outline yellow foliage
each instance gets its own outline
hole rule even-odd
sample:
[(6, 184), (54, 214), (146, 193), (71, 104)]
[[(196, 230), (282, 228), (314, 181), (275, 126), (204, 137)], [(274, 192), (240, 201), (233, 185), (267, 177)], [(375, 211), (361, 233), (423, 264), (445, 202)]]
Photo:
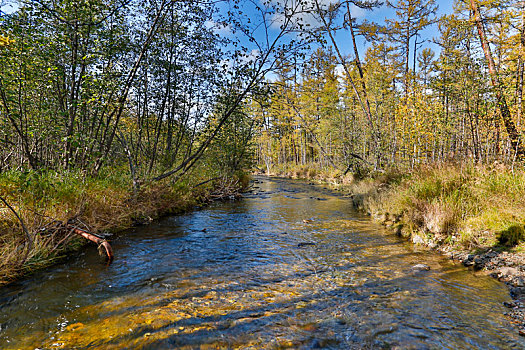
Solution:
[(16, 42), (15, 41), (15, 40), (9, 38), (9, 37), (2, 35), (0, 35), (0, 48), (2, 47), (6, 47)]

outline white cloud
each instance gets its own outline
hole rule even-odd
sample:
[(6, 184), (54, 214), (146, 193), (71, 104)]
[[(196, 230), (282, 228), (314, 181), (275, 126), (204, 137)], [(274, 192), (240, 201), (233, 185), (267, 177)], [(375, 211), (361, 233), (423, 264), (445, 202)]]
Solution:
[(279, 77), (274, 71), (270, 71), (266, 73), (265, 78), (268, 82), (273, 83), (277, 82)]
[(222, 59), (220, 62), (220, 66), (226, 71), (232, 71), (234, 66), (234, 64), (233, 60), (229, 59)]
[(367, 11), (353, 4), (351, 4), (350, 8), (351, 14), (353, 18), (361, 18), (365, 17)]
[(241, 57), (239, 61), (243, 64), (247, 64), (255, 62), (261, 55), (261, 53), (259, 49), (252, 49), (250, 53), (246, 54), (246, 55)]
[(222, 36), (228, 36), (232, 35), (232, 28), (230, 24), (216, 22), (212, 20), (209, 20), (205, 21), (204, 26), (208, 29), (212, 29), (214, 33), (219, 35)]
[(4, 3), (4, 1), (0, 1), (0, 11), (8, 15), (12, 14), (17, 11), (18, 11), (19, 7), (20, 6), (16, 3), (12, 2)]
[(235, 59), (231, 58), (224, 59), (220, 61), (220, 65), (222, 66), (224, 70), (229, 71), (234, 71), (235, 67), (247, 65), (250, 65), (256, 62), (260, 58), (261, 54), (260, 49), (254, 49), (249, 52), (239, 56)]
[(336, 76), (341, 77), (339, 78), (344, 78), (346, 76), (345, 73), (343, 66), (341, 64), (337, 64), (334, 69)]
[[(293, 1), (285, 1), (284, 6), (287, 10), (285, 11), (288, 13), (295, 9), (295, 13), (292, 18), (292, 23), (296, 25), (300, 23), (302, 24), (309, 25), (310, 29), (321, 25), (320, 24), (316, 17), (317, 7), (315, 0), (301, 0), (297, 1), (291, 0)], [(282, 10), (277, 13), (272, 16), (272, 29), (278, 29), (285, 21), (285, 16)], [(319, 6), (322, 9), (327, 9), (329, 5), (337, 3), (337, 0), (318, 0)], [(275, 1), (271, 1), (272, 6), (283, 8), (283, 5), (279, 4)]]

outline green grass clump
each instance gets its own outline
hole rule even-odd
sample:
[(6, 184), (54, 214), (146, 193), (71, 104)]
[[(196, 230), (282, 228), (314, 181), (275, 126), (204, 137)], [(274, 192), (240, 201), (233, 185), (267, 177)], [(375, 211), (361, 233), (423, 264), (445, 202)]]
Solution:
[(497, 233), (497, 238), (500, 244), (510, 246), (514, 246), (516, 245), (525, 239), (525, 226), (520, 224), (511, 224), (508, 228)]

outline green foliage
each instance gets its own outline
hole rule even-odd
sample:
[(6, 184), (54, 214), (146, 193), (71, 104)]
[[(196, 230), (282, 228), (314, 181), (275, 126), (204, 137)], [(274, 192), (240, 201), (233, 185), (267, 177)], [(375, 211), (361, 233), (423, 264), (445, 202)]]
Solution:
[[(223, 66), (224, 61), (238, 62), (248, 48), (228, 52), (223, 49), (233, 41), (217, 33), (220, 18), (225, 19), (228, 15), (218, 14), (214, 3), (197, 6), (190, 2), (155, 2), (129, 1), (122, 3), (111, 0), (65, 1), (58, 2), (46, 0), (37, 2), (17, 2), (17, 10), (1, 18), (0, 25), (2, 48), (0, 54), (0, 172), (18, 169), (42, 172), (42, 176), (50, 169), (65, 177), (69, 171), (92, 175), (102, 171), (106, 163), (117, 169), (128, 173), (128, 183), (137, 189), (141, 182), (173, 170), (173, 174), (185, 175), (207, 151), (207, 126), (213, 123), (226, 99), (235, 105), (238, 94), (231, 89), (233, 75), (242, 80), (254, 73), (243, 65), (227, 70)], [(220, 134), (227, 157), (215, 155), (216, 159), (227, 159), (248, 141), (235, 139), (239, 136), (246, 137), (247, 117), (237, 114), (220, 124), (229, 130)], [(242, 152), (233, 156), (236, 169), (250, 165), (243, 158), (251, 156)], [(38, 198), (43, 189), (33, 189)], [(239, 89), (248, 89), (241, 83)]]
[[(218, 103), (214, 112), (218, 118), (213, 120), (209, 125), (210, 133), (217, 127), (217, 122), (222, 115), (232, 108), (234, 109), (227, 124), (220, 129), (213, 141), (205, 160), (207, 165), (210, 169), (214, 169), (219, 176), (230, 176), (244, 169), (248, 169), (252, 168), (252, 162), (254, 158), (253, 136), (254, 130), (254, 121), (248, 114), (246, 104), (235, 105), (236, 94), (228, 93), (223, 94), (219, 99)], [(208, 137), (208, 132), (202, 135)]]

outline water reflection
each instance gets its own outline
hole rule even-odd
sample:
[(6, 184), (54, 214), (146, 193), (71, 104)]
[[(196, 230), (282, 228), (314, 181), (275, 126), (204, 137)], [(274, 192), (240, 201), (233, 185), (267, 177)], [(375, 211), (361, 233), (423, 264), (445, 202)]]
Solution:
[[(165, 219), (153, 225), (135, 229), (113, 243), (117, 260), (109, 267), (102, 265), (93, 248), (68, 263), (1, 290), (0, 325), (0, 349), (36, 348), (189, 348), (395, 348), (494, 349), (523, 348), (525, 343), (503, 317), (502, 301), (508, 300), (508, 293), (503, 286), (488, 277), (475, 275), (437, 255), (417, 251), (352, 210), (349, 201), (327, 190), (300, 182), (262, 178), (256, 193), (236, 202), (218, 203), (200, 211)], [(432, 267), (430, 271), (412, 271), (411, 266), (422, 262)]]

